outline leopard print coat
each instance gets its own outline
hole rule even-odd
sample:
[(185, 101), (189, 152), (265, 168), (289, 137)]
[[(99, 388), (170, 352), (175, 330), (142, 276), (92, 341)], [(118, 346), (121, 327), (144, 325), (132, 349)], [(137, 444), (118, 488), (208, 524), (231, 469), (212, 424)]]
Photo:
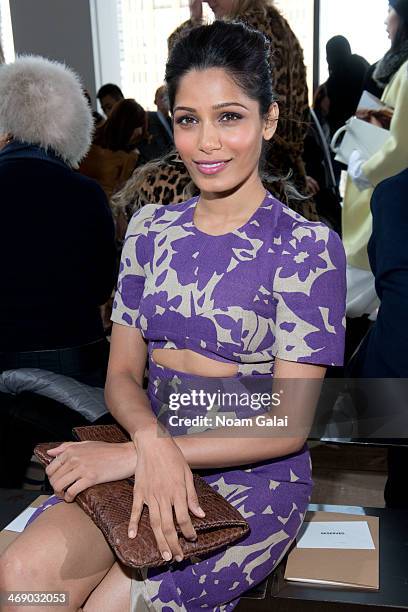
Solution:
[(115, 216), (120, 211), (124, 211), (128, 220), (136, 210), (149, 203), (162, 204), (179, 203), (198, 193), (181, 159), (176, 151), (172, 151), (161, 159), (146, 164), (137, 168), (130, 179), (122, 189), (113, 196), (111, 203)]

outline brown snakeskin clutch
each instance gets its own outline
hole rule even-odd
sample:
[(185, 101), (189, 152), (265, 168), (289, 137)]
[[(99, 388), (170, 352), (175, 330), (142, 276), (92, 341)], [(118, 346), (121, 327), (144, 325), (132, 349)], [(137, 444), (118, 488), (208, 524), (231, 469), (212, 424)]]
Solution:
[[(76, 502), (90, 517), (102, 532), (118, 558), (125, 565), (136, 568), (155, 567), (167, 564), (160, 553), (150, 524), (148, 506), (144, 506), (135, 539), (128, 539), (128, 525), (132, 507), (134, 480), (130, 478), (123, 480), (95, 485), (76, 495)], [(200, 505), (205, 513), (205, 518), (198, 518), (191, 514), (191, 520), (197, 534), (197, 540), (192, 542), (184, 538), (175, 522), (184, 559), (209, 553), (227, 545), (241, 538), (249, 532), (249, 525), (241, 515), (227, 500), (214, 490), (198, 474), (194, 474), (194, 482)], [(73, 433), (79, 441), (99, 441), (115, 443), (129, 442), (129, 438), (117, 425), (101, 425), (74, 428)], [(47, 465), (54, 459), (47, 454), (47, 450), (59, 446), (58, 442), (40, 444), (35, 447), (34, 452), (43, 465)]]

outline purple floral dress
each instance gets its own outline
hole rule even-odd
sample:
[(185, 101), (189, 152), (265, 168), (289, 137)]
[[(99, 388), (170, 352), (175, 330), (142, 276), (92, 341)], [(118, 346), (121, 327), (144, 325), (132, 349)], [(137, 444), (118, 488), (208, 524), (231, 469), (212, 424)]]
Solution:
[(272, 375), (275, 357), (296, 362), (341, 366), (343, 359), (344, 333), (345, 266), (343, 249), (339, 236), (320, 223), (309, 222), (274, 198), (268, 193), (258, 209), (243, 227), (224, 235), (216, 236), (205, 234), (194, 225), (193, 218), (197, 197), (176, 205), (147, 205), (134, 214), (130, 222), (123, 251), (117, 291), (113, 307), (112, 320), (119, 324), (138, 327), (149, 344), (150, 355), (157, 348), (190, 349), (213, 359), (236, 364), (240, 375)]
[[(197, 197), (177, 205), (160, 206), (147, 205), (135, 213), (130, 222), (123, 250), (112, 319), (116, 323), (140, 329), (149, 347), (149, 377), (148, 394), (152, 409), (159, 418), (169, 412), (169, 393), (217, 386), (240, 385), (249, 377), (272, 381), (275, 357), (295, 362), (341, 366), (344, 352), (345, 262), (343, 248), (339, 237), (322, 224), (307, 221), (267, 193), (260, 206), (244, 226), (225, 235), (211, 236), (195, 227), (193, 220)], [(265, 578), (280, 561), (292, 543), (302, 523), (310, 498), (312, 486), (310, 456), (306, 445), (298, 453), (246, 466), (203, 471), (202, 476), (245, 517), (251, 528), (249, 535), (232, 545), (207, 556), (133, 574), (131, 608), (133, 612), (159, 610), (163, 612), (208, 610), (218, 612), (233, 610), (243, 593)], [(237, 375), (229, 379), (211, 379), (188, 375), (159, 365), (151, 358), (154, 348), (189, 349), (216, 360), (236, 364)], [(178, 426), (170, 431), (174, 435), (189, 433), (189, 429)]]
[[(186, 389), (214, 387), (214, 379), (188, 375), (158, 365), (152, 358), (154, 348), (189, 349), (216, 360), (236, 364), (237, 376), (228, 382), (237, 385), (249, 375), (272, 379), (275, 357), (291, 361), (315, 364), (342, 365), (344, 349), (345, 273), (344, 251), (339, 237), (322, 224), (307, 221), (268, 194), (244, 227), (219, 237), (205, 234), (194, 225), (193, 219), (197, 197), (181, 204), (165, 206), (148, 205), (134, 214), (129, 226), (123, 251), (112, 317), (113, 322), (140, 329), (149, 347), (149, 379), (148, 394), (154, 411), (160, 418), (169, 408), (162, 387), (181, 392)], [(208, 483), (237, 508), (250, 524), (251, 533), (242, 540), (214, 554), (135, 575), (132, 581), (132, 610), (189, 611), (203, 610), (222, 611), (233, 610), (243, 593), (265, 578), (288, 550), (302, 523), (312, 489), (310, 457), (306, 446), (296, 454), (247, 466), (215, 470), (202, 474)], [(174, 427), (173, 435), (188, 433), (187, 428)]]

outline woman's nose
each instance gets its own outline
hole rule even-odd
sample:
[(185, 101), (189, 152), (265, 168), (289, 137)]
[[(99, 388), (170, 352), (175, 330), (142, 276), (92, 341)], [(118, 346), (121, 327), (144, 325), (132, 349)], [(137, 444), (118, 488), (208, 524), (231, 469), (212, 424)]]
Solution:
[(199, 144), (199, 149), (205, 152), (209, 153), (215, 150), (219, 150), (222, 146), (219, 133), (216, 127), (211, 123), (204, 123), (204, 121), (201, 125)]

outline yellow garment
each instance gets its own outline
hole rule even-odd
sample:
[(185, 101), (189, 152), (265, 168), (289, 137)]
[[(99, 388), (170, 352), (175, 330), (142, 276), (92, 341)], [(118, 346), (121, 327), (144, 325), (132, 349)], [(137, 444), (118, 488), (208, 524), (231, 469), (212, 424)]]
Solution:
[[(386, 88), (381, 99), (386, 105), (395, 108), (390, 127), (390, 137), (377, 153), (370, 158), (362, 167), (364, 174), (374, 187), (385, 179), (397, 174), (408, 167), (408, 131), (407, 127), (408, 109), (408, 61), (406, 61), (396, 73)], [(370, 201), (374, 189), (359, 190), (348, 176), (347, 181), (342, 213), (343, 241), (347, 257), (348, 264), (354, 267), (366, 270), (370, 270), (367, 251), (367, 244), (372, 232), (372, 220), (370, 208)]]

